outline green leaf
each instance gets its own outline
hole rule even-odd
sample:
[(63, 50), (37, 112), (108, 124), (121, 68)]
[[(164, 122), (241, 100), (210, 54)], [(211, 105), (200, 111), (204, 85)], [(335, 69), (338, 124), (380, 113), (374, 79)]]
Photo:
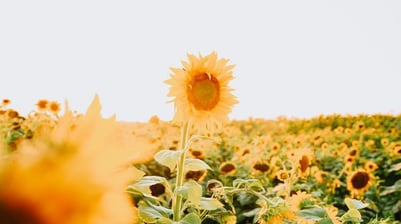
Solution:
[(199, 206), (202, 194), (202, 186), (195, 181), (194, 180), (190, 180), (186, 182), (185, 181), (184, 185), (178, 188), (177, 189), (178, 193), (180, 194), (189, 201), (195, 206)]
[(168, 184), (167, 180), (163, 177), (157, 176), (146, 176), (137, 182), (130, 185), (129, 188), (131, 188), (139, 191), (143, 193), (143, 194), (147, 194), (150, 195), (151, 193), (150, 186), (160, 183), (165, 185), (169, 185)]
[(159, 224), (173, 224), (174, 222), (172, 220), (165, 217), (161, 217), (163, 218), (158, 219), (156, 223)]
[(309, 220), (319, 221), (327, 216), (327, 212), (322, 208), (318, 207), (312, 207), (314, 208), (303, 209), (298, 212), (297, 215)]
[(350, 222), (355, 223), (355, 222), (359, 223), (363, 221), (362, 220), (361, 213), (356, 209), (351, 209), (345, 213), (341, 218), (342, 221), (345, 222)]
[(183, 224), (201, 224), (201, 220), (199, 216), (197, 214), (193, 213), (190, 213), (183, 218), (183, 219), (178, 222), (178, 223)]
[(396, 163), (398, 164), (394, 164), (388, 171), (390, 172), (394, 171), (398, 171), (401, 170), (401, 163)]
[(184, 169), (187, 171), (197, 171), (204, 170), (208, 169), (211, 170), (210, 166), (203, 161), (199, 159), (188, 158), (185, 160)]
[(385, 188), (385, 190), (384, 190), (379, 194), (384, 195), (385, 195), (393, 193), (399, 191), (401, 192), (401, 179), (397, 181), (392, 185), (390, 186)]
[(179, 157), (181, 153), (181, 151), (165, 150), (161, 150), (155, 154), (154, 158), (158, 163), (167, 167), (170, 169), (170, 173), (171, 171), (172, 173), (177, 165)]
[(329, 218), (324, 218), (320, 220), (315, 224), (334, 224), (332, 220)]
[(346, 205), (348, 208), (349, 209), (362, 209), (368, 207), (369, 204), (364, 203), (358, 200), (349, 198), (345, 198), (344, 201)]
[(205, 210), (215, 210), (224, 206), (220, 201), (214, 198), (210, 198), (202, 197), (200, 201), (200, 207)]
[(156, 221), (162, 217), (164, 216), (159, 212), (145, 203), (146, 202), (140, 201), (139, 204), (138, 208), (140, 217), (144, 222), (149, 223), (156, 223)]

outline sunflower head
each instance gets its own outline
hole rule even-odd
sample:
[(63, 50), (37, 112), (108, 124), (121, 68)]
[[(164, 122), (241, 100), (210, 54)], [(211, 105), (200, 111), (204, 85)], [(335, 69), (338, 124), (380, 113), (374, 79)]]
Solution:
[(234, 163), (230, 162), (225, 162), (221, 164), (219, 168), (220, 173), (223, 174), (227, 175), (231, 175), (235, 174), (237, 170), (237, 166)]
[(227, 120), (227, 116), (233, 105), (237, 103), (236, 97), (231, 93), (232, 89), (228, 87), (229, 81), (233, 79), (232, 71), (233, 65), (227, 65), (228, 60), (223, 58), (218, 60), (217, 54), (214, 52), (206, 56), (200, 55), (197, 57), (188, 53), (188, 62), (182, 62), (183, 68), (171, 68), (172, 72), (170, 79), (164, 81), (170, 86), (169, 97), (173, 97), (173, 101), (175, 105), (175, 115), (173, 120), (179, 123), (188, 121), (201, 130), (207, 129), (212, 130), (217, 127), (223, 122)]
[(350, 192), (352, 197), (354, 197), (363, 196), (365, 191), (371, 186), (373, 181), (374, 177), (371, 173), (362, 169), (358, 169), (347, 175), (347, 188)]
[(47, 110), (49, 102), (48, 100), (44, 99), (40, 99), (36, 104), (37, 107), (39, 111), (42, 111)]
[(3, 99), (1, 105), (1, 107), (4, 107), (10, 104), (11, 102), (11, 100), (9, 99)]

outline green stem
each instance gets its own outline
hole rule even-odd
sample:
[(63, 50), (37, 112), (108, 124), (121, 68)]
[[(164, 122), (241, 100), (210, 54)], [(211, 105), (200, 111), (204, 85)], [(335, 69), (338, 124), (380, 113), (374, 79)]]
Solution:
[(184, 177), (184, 169), (186, 149), (186, 144), (188, 137), (188, 126), (190, 125), (186, 121), (182, 128), (181, 133), (181, 146), (180, 150), (181, 150), (180, 156), (178, 162), (177, 170), (176, 183), (173, 198), (172, 204), (173, 214), (173, 219), (174, 221), (178, 221), (182, 218), (180, 217), (182, 202), (182, 196), (177, 193), (177, 189), (181, 186), (183, 185)]

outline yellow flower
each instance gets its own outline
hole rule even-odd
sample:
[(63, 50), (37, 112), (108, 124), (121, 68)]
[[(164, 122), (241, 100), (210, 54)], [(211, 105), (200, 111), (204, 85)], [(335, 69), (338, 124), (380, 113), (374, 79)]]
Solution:
[(382, 146), (384, 147), (388, 145), (389, 145), (389, 139), (385, 138), (382, 138), (381, 141), (380, 140)]
[(274, 153), (276, 153), (280, 150), (281, 146), (279, 143), (275, 142), (274, 142), (270, 144), (271, 151)]
[(372, 184), (374, 177), (372, 174), (362, 169), (358, 169), (347, 175), (347, 188), (351, 193), (351, 197), (363, 196), (364, 193)]
[(287, 178), (288, 180), (289, 175), (287, 171), (285, 170), (279, 170), (276, 174), (277, 179), (284, 182)]
[(252, 167), (253, 169), (259, 173), (265, 173), (265, 172), (269, 171), (270, 167), (268, 163), (267, 162), (259, 161), (255, 163), (254, 163)]
[(228, 120), (227, 115), (231, 110), (232, 106), (238, 102), (235, 96), (231, 94), (232, 89), (228, 87), (229, 81), (233, 79), (232, 71), (233, 65), (227, 65), (228, 59), (218, 59), (217, 54), (214, 52), (206, 56), (199, 55), (199, 57), (189, 54), (188, 55), (189, 62), (182, 62), (184, 68), (171, 68), (172, 72), (170, 79), (164, 81), (171, 86), (168, 96), (174, 98), (175, 110), (174, 121), (179, 123), (187, 121), (202, 130), (208, 129), (212, 130), (221, 125), (221, 123)]
[(207, 170), (201, 170), (197, 171), (187, 171), (185, 175), (185, 179), (187, 180), (192, 179), (200, 183), (204, 180), (207, 174)]
[(61, 108), (60, 109), (60, 104), (56, 101), (51, 101), (48, 106), (49, 107), (49, 111), (53, 113), (53, 114), (57, 114), (59, 113)]
[(4, 107), (10, 104), (11, 102), (11, 100), (9, 99), (3, 99), (2, 101), (2, 105), (1, 103), (0, 107), (3, 107), (4, 105)]
[(275, 215), (271, 217), (270, 217), (267, 222), (264, 223), (269, 224), (283, 223), (283, 221), (281, 215)]
[(38, 101), (36, 105), (39, 111), (47, 110), (47, 106), (48, 108), (49, 101), (45, 99), (42, 99)]
[(327, 213), (327, 215), (333, 223), (334, 224), (339, 224), (341, 223), (340, 219), (341, 218), (337, 216), (338, 212), (338, 208), (335, 207), (331, 205), (332, 206), (329, 206), (325, 207), (325, 209)]
[(0, 223), (76, 224), (74, 223), (92, 224), (113, 223), (126, 224), (135, 222), (135, 209), (129, 196), (126, 192), (126, 188), (130, 182), (141, 177), (141, 171), (128, 169), (130, 151), (120, 147), (116, 134), (117, 128), (114, 118), (104, 119), (100, 117), (100, 106), (97, 96), (86, 113), (78, 119), (74, 117), (71, 111), (67, 110), (54, 127), (43, 128), (37, 131), (32, 139), (20, 146), (18, 153), (3, 161), (0, 160)]
[(303, 208), (302, 207), (304, 202), (305, 201), (313, 201), (314, 199), (312, 195), (308, 193), (302, 191), (298, 191), (294, 194), (293, 194), (288, 198), (286, 200), (291, 211), (296, 212)]
[(205, 156), (205, 152), (202, 148), (198, 148), (196, 149), (190, 148), (190, 151), (189, 149), (190, 154), (193, 158), (200, 159), (204, 159), (206, 155)]
[(227, 175), (231, 175), (235, 174), (237, 170), (237, 166), (234, 163), (230, 162), (225, 162), (221, 164), (219, 168), (220, 173)]
[(374, 172), (377, 168), (378, 170), (378, 165), (372, 161), (367, 161), (364, 166), (367, 171), (372, 172)]

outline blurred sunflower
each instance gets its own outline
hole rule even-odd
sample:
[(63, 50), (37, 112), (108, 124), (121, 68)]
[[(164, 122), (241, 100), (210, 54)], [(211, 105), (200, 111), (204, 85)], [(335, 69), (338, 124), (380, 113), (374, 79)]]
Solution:
[(254, 163), (252, 167), (254, 171), (256, 171), (258, 173), (264, 173), (268, 171), (269, 171), (270, 168), (269, 163), (268, 163), (264, 161), (259, 161), (255, 163)]
[(48, 100), (44, 99), (40, 99), (36, 104), (37, 107), (39, 111), (42, 111), (47, 110), (49, 102)]
[(21, 145), (18, 153), (7, 159), (0, 159), (0, 223), (35, 224), (94, 224), (111, 223), (126, 224), (135, 222), (135, 209), (129, 196), (126, 192), (126, 188), (130, 182), (141, 177), (142, 173), (138, 170), (128, 168), (130, 151), (120, 147), (119, 143), (116, 139), (116, 123), (113, 118), (104, 120), (100, 115), (100, 105), (96, 97), (85, 115), (76, 120), (71, 111), (66, 111), (54, 127), (41, 129), (36, 132), (32, 140)]
[(365, 169), (369, 172), (374, 172), (377, 168), (378, 170), (378, 166), (375, 162), (371, 161), (367, 161), (364, 166)]
[(362, 197), (364, 193), (372, 184), (374, 177), (372, 174), (362, 169), (359, 169), (352, 172), (347, 175), (347, 188), (350, 192), (352, 197)]
[(204, 180), (207, 174), (207, 170), (200, 170), (198, 171), (187, 171), (185, 174), (185, 179), (187, 180), (192, 179), (200, 183), (201, 182)]
[(235, 164), (231, 162), (225, 162), (221, 164), (219, 168), (219, 172), (222, 174), (228, 175), (232, 175), (236, 173), (237, 169), (237, 168), (236, 164)]
[(59, 103), (56, 101), (51, 101), (48, 106), (49, 111), (54, 114), (56, 115), (60, 112), (61, 108)]
[(288, 171), (284, 170), (279, 170), (276, 174), (276, 178), (279, 180), (284, 182), (287, 178), (288, 179), (289, 176)]
[(228, 120), (227, 115), (231, 110), (232, 106), (238, 102), (235, 96), (231, 94), (232, 89), (228, 87), (229, 81), (233, 79), (232, 70), (235, 65), (227, 65), (228, 60), (223, 58), (218, 60), (216, 52), (214, 52), (206, 56), (199, 55), (199, 57), (189, 54), (188, 55), (189, 62), (182, 61), (183, 68), (171, 68), (172, 72), (170, 79), (166, 80), (165, 83), (171, 86), (168, 95), (170, 97), (174, 97), (173, 101), (175, 105), (175, 110), (174, 121), (178, 123), (185, 122), (189, 122), (199, 128), (199, 130), (212, 130), (218, 127), (224, 122)]
[(0, 107), (1, 109), (1, 107), (5, 107), (11, 103), (11, 100), (9, 99), (3, 99), (1, 104)]

